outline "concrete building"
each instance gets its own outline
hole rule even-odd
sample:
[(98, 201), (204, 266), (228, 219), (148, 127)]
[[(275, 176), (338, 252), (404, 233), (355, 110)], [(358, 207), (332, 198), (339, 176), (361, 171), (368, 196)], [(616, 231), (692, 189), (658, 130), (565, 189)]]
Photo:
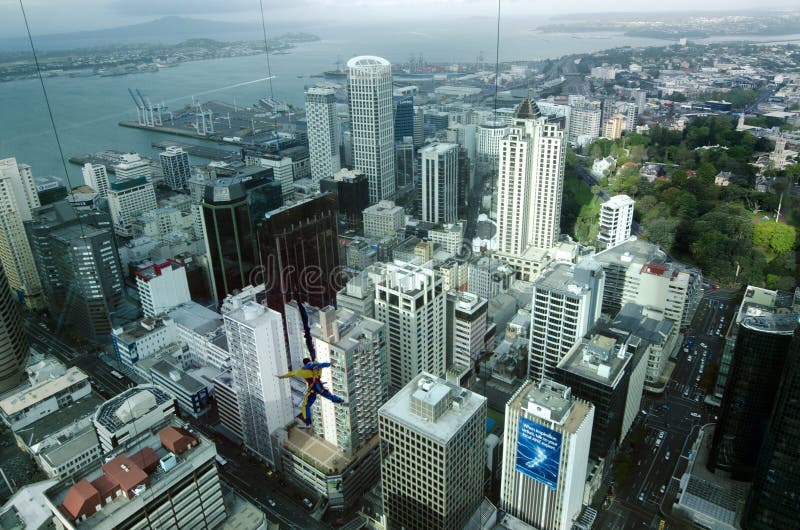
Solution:
[(339, 216), (346, 222), (349, 227), (358, 229), (362, 227), (363, 221), (362, 213), (369, 205), (368, 180), (362, 172), (345, 169), (338, 170), (332, 177), (323, 178), (319, 181), (320, 193), (336, 193)]
[(364, 234), (367, 237), (383, 237), (388, 235), (392, 236), (402, 232), (405, 227), (405, 210), (400, 206), (395, 205), (394, 201), (383, 200), (363, 210)]
[(152, 170), (150, 166), (150, 162), (142, 159), (138, 153), (127, 153), (120, 156), (120, 162), (113, 166), (117, 183), (126, 180), (144, 178), (148, 183), (152, 183)]
[(513, 284), (515, 276), (514, 269), (498, 259), (484, 256), (475, 261), (470, 261), (468, 265), (468, 291), (489, 300), (500, 294), (505, 293)]
[(185, 429), (176, 422), (152, 432), (148, 431), (136, 446), (128, 445), (99, 467), (93, 467), (75, 477), (73, 481), (60, 482), (45, 492), (46, 501), (59, 528), (74, 530), (79, 528), (103, 530), (130, 528), (159, 530), (174, 527), (191, 527), (211, 530), (220, 527), (227, 515), (216, 465), (217, 453), (213, 442), (199, 434)]
[(3, 530), (51, 530), (53, 526), (53, 515), (45, 501), (44, 492), (55, 484), (55, 480), (45, 480), (19, 488), (0, 508), (0, 520)]
[(243, 440), (244, 434), (243, 433), (238, 401), (238, 392), (231, 372), (223, 372), (213, 380), (214, 396), (217, 406), (217, 411), (221, 424), (240, 441)]
[(160, 154), (160, 159), (164, 180), (168, 187), (174, 191), (178, 191), (187, 189), (188, 181), (191, 176), (191, 170), (188, 155), (181, 147), (173, 146), (168, 146), (165, 151)]
[(28, 354), (28, 342), (24, 330), (21, 316), (18, 305), (7, 282), (2, 262), (0, 262), (0, 393), (10, 390), (22, 382)]
[(550, 249), (556, 245), (560, 231), (560, 219), (566, 146), (563, 140), (563, 131), (557, 123), (552, 123), (542, 116), (535, 104), (526, 98), (517, 109), (513, 124), (507, 137), (501, 140), (497, 197), (497, 254), (502, 258), (503, 254), (515, 258), (522, 256), (528, 248)]
[(600, 316), (601, 312), (604, 283), (604, 274), (600, 264), (590, 259), (586, 259), (575, 265), (564, 263), (556, 263), (542, 273), (533, 284), (530, 349), (528, 377), (536, 382), (544, 378), (551, 379), (556, 366), (573, 347), (592, 327)]
[(102, 452), (105, 456), (115, 451), (118, 447), (136, 443), (143, 437), (148, 435), (153, 429), (158, 429), (167, 424), (177, 411), (177, 405), (173, 397), (158, 386), (150, 385), (139, 385), (124, 392), (108, 400), (97, 408), (92, 421), (100, 443)]
[(463, 222), (449, 224), (439, 225), (429, 228), (427, 238), (429, 242), (440, 245), (441, 249), (454, 256), (462, 257), (465, 253), (464, 245), (465, 245), (464, 233), (465, 227)]
[(375, 288), (366, 274), (362, 273), (350, 279), (342, 290), (337, 293), (337, 307), (344, 309), (348, 309), (356, 314), (373, 319), (374, 313)]
[(153, 317), (163, 314), (184, 303), (191, 301), (185, 267), (182, 263), (176, 260), (170, 259), (137, 269), (135, 273), (136, 282), (141, 304), (145, 317)]
[(616, 195), (601, 205), (598, 236), (597, 235), (598, 243), (605, 248), (609, 248), (621, 244), (630, 238), (635, 204), (634, 200), (626, 195)]
[(17, 163), (15, 158), (0, 159), (0, 261), (5, 271), (5, 276), (14, 296), (22, 303), (32, 309), (40, 309), (43, 305), (42, 289), (29, 242), (26, 237), (23, 221), (31, 221), (33, 209), (40, 206), (33, 179), (29, 166)]
[(480, 355), (485, 349), (485, 343), (488, 326), (488, 304), (487, 300), (471, 293), (451, 290), (447, 292), (447, 343), (446, 350), (451, 357), (448, 361), (448, 366), (455, 365), (471, 370)]
[(506, 406), (505, 417), (505, 433), (503, 449), (503, 469), (499, 508), (540, 530), (570, 530), (574, 520), (581, 514), (584, 484), (586, 477), (595, 407), (590, 403), (573, 397), (568, 387), (545, 380), (538, 383), (529, 382), (518, 389)]
[(100, 197), (106, 198), (108, 196), (109, 184), (109, 179), (105, 165), (86, 163), (82, 168), (82, 172), (84, 183), (98, 193)]
[(163, 319), (149, 317), (139, 321), (130, 323), (120, 327), (113, 328), (111, 332), (111, 340), (117, 360), (127, 366), (135, 369), (137, 363), (167, 349), (178, 349), (177, 339), (174, 328), (166, 325)]
[[(149, 375), (153, 383), (166, 390), (176, 398), (179, 409), (182, 415), (197, 418), (208, 412), (210, 405), (210, 400), (213, 390), (213, 377), (207, 379), (199, 377), (198, 370), (187, 371), (174, 363), (164, 360), (160, 360), (151, 366)], [(210, 375), (215, 375), (220, 372), (208, 367), (205, 371), (210, 371)]]
[(647, 365), (644, 349), (637, 349), (613, 337), (597, 334), (578, 342), (557, 366), (554, 375), (555, 381), (570, 388), (574, 396), (593, 404), (595, 409), (589, 457), (595, 460), (612, 458), (624, 439), (640, 409)]
[(570, 145), (574, 147), (581, 147), (590, 143), (599, 137), (601, 126), (601, 109), (595, 105), (590, 103), (581, 103), (571, 106), (570, 119), (570, 128), (567, 136), (567, 140)]
[(388, 529), (413, 528), (461, 530), (483, 499), (483, 475), (485, 464), (485, 448), (486, 398), (424, 372), (412, 379), (380, 409), (381, 472), (383, 505)]
[(109, 186), (108, 201), (111, 218), (115, 231), (122, 236), (132, 235), (131, 228), (134, 221), (143, 213), (157, 209), (157, 203), (153, 184), (143, 177), (132, 178), (124, 180), (117, 180)]
[(325, 87), (309, 87), (305, 93), (305, 102), (307, 129), (312, 180), (318, 182), (322, 179), (329, 178), (341, 169), (338, 139), (338, 125), (336, 115), (335, 89)]
[(195, 364), (203, 366), (212, 366), (224, 371), (230, 370), (231, 364), (223, 318), (220, 314), (194, 302), (189, 302), (172, 309), (164, 320), (167, 327), (173, 329), (174, 337), (185, 346), (186, 352), (193, 360)]
[(458, 144), (436, 143), (423, 147), (420, 151), (422, 173), (421, 174), (421, 192), (420, 196), (421, 204), (420, 216), (421, 220), (432, 223), (455, 223), (457, 218), (458, 176)]
[(499, 158), (501, 140), (508, 134), (508, 124), (498, 121), (489, 121), (477, 126), (476, 133), (476, 139), (477, 167), (485, 172), (488, 171), (494, 172), (496, 170)]
[(394, 123), (392, 97), (393, 92), (391, 64), (383, 58), (372, 56), (359, 56), (350, 59), (347, 64), (348, 72), (348, 90), (355, 169), (363, 172), (368, 178), (370, 203), (374, 204), (382, 200), (393, 198), (395, 193), (395, 180)]
[(0, 400), (0, 417), (9, 428), (16, 431), (29, 425), (47, 415), (55, 413), (61, 408), (90, 394), (91, 388), (88, 376), (76, 366), (65, 370), (61, 369), (50, 378), (46, 378), (20, 390)]
[(385, 324), (388, 342), (389, 374), (390, 391), (397, 391), (423, 371), (443, 377), (446, 369), (446, 335), (445, 311), (446, 295), (442, 288), (442, 281), (432, 270), (397, 261), (382, 268), (383, 276), (375, 285), (375, 319)]
[(625, 303), (632, 302), (664, 311), (665, 317), (677, 322), (680, 327), (688, 326), (692, 319), (702, 297), (703, 276), (700, 270), (671, 260), (657, 245), (641, 240), (629, 240), (614, 247), (605, 250), (595, 255), (594, 259), (602, 264), (606, 279), (603, 297), (603, 312), (609, 315), (617, 314)]
[(625, 129), (625, 116), (622, 114), (617, 114), (604, 120), (602, 132), (602, 137), (609, 140), (616, 140), (622, 137), (622, 134)]
[(226, 331), (236, 385), (244, 444), (247, 449), (260, 459), (274, 466), (275, 460), (271, 437), (273, 431), (293, 421), (292, 405), (288, 381), (274, 377), (288, 371), (288, 365), (282, 319), (279, 313), (254, 302), (247, 302), (224, 315)]

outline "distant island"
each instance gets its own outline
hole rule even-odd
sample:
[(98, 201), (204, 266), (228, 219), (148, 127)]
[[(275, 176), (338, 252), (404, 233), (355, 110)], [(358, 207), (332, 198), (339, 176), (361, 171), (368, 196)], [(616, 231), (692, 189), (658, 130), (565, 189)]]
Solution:
[[(143, 72), (154, 72), (160, 69), (176, 66), (184, 62), (229, 57), (264, 54), (264, 41), (247, 41), (225, 42), (204, 38), (194, 38), (175, 44), (123, 44), (64, 50), (37, 51), (42, 74), (46, 77), (65, 76), (73, 77), (114, 76)], [(37, 73), (30, 51), (0, 51), (0, 82), (35, 77)], [(318, 36), (309, 33), (289, 32), (268, 40), (270, 53), (286, 54), (298, 44), (321, 40)]]

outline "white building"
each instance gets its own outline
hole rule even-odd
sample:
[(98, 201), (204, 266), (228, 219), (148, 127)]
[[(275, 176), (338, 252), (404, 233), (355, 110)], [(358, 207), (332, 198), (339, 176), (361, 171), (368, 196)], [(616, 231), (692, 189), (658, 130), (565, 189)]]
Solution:
[(544, 530), (570, 530), (575, 519), (581, 512), (595, 409), (591, 403), (573, 398), (568, 387), (545, 380), (537, 384), (530, 381), (518, 389), (506, 406), (500, 503), (500, 508), (536, 528)]
[(496, 121), (488, 121), (477, 126), (476, 133), (476, 144), (477, 160), (479, 167), (486, 169), (496, 169), (499, 158), (500, 142), (508, 133), (508, 125), (502, 122)]
[(137, 269), (135, 273), (137, 288), (145, 317), (152, 317), (163, 314), (179, 305), (191, 301), (185, 266), (176, 260), (169, 259)]
[(115, 175), (117, 181), (129, 179), (144, 178), (149, 182), (152, 182), (152, 170), (149, 161), (142, 159), (138, 153), (127, 153), (120, 156), (120, 163), (114, 165)]
[(436, 143), (425, 147), (420, 150), (422, 172), (421, 193), (421, 220), (432, 223), (454, 223), (457, 219), (458, 173), (458, 145), (450, 143)]
[(157, 209), (157, 202), (153, 184), (142, 177), (129, 179), (122, 181), (118, 180), (110, 185), (108, 195), (108, 203), (112, 222), (117, 233), (124, 236), (131, 235), (131, 224), (143, 213)]
[(138, 362), (166, 349), (170, 346), (177, 349), (177, 340), (174, 328), (166, 325), (164, 321), (160, 319), (147, 318), (112, 329), (111, 338), (115, 354), (122, 363), (133, 368)]
[(18, 164), (15, 158), (0, 159), (0, 258), (10, 287), (15, 297), (24, 298), (25, 304), (32, 309), (40, 309), (43, 305), (41, 281), (37, 271), (30, 244), (22, 222), (32, 220), (31, 210), (40, 206), (40, 204), (29, 165)]
[(231, 369), (230, 356), (228, 352), (223, 318), (220, 314), (195, 302), (187, 302), (169, 311), (165, 323), (173, 332), (178, 341), (186, 345), (187, 352), (193, 359), (195, 364), (212, 366), (224, 371)]
[(387, 342), (384, 324), (370, 318), (364, 318), (346, 309), (338, 309), (328, 306), (311, 315), (311, 331), (317, 355), (317, 361), (333, 363), (325, 379), (329, 381), (327, 388), (335, 395), (344, 399), (346, 404), (335, 404), (325, 399), (318, 399), (314, 407), (314, 427), (320, 436), (340, 448), (345, 454), (353, 455), (378, 433), (378, 409), (389, 399), (388, 390)]
[(471, 293), (452, 290), (447, 293), (447, 351), (452, 353), (452, 364), (469, 369), (473, 368), (477, 359), (485, 347), (485, 341), (488, 324), (488, 304), (487, 300)]
[(592, 78), (604, 80), (614, 80), (616, 75), (616, 68), (613, 66), (609, 66), (604, 66), (592, 67), (590, 74)]
[(498, 254), (517, 258), (523, 255), (528, 248), (549, 249), (556, 245), (560, 230), (560, 220), (566, 147), (563, 141), (563, 132), (557, 123), (552, 123), (542, 116), (534, 103), (527, 99), (520, 104), (508, 136), (501, 141), (497, 198)]
[(486, 416), (486, 398), (426, 373), (421, 373), (412, 379), (379, 410), (381, 454), (382, 501), (388, 528), (408, 528), (432, 530), (461, 530), (483, 499), (483, 472), (486, 460), (484, 443)]
[(442, 250), (453, 255), (458, 255), (462, 253), (465, 244), (464, 237), (464, 225), (461, 221), (457, 223), (442, 225), (432, 228), (428, 232), (428, 241), (441, 245)]
[(112, 453), (118, 447), (136, 443), (149, 434), (151, 430), (167, 424), (176, 412), (176, 404), (175, 399), (160, 387), (152, 385), (141, 385), (130, 389), (110, 399), (98, 407), (93, 418), (93, 424), (99, 440), (103, 454)]
[(384, 266), (382, 279), (375, 284), (375, 319), (385, 323), (389, 347), (389, 389), (399, 390), (418, 374), (424, 371), (443, 377), (446, 369), (445, 304), (446, 297), (442, 287), (442, 281), (432, 270), (397, 261)]
[(369, 279), (367, 275), (362, 273), (350, 279), (347, 283), (344, 288), (337, 292), (336, 302), (338, 307), (351, 310), (356, 314), (371, 318), (374, 318), (374, 307), (375, 289), (373, 284)]
[(359, 56), (350, 59), (347, 64), (348, 70), (348, 93), (350, 108), (354, 163), (355, 169), (361, 171), (367, 176), (369, 184), (369, 202), (373, 204), (385, 199), (393, 198), (395, 191), (394, 121), (392, 96), (393, 92), (391, 64), (385, 59), (374, 56)]
[(501, 260), (484, 256), (475, 261), (470, 261), (468, 265), (468, 291), (474, 294), (489, 300), (500, 294), (505, 293), (513, 284), (515, 277), (515, 272), (513, 267), (505, 264)]
[(556, 366), (577, 342), (590, 330), (601, 314), (604, 283), (604, 273), (600, 264), (590, 259), (586, 259), (575, 265), (567, 263), (555, 263), (543, 272), (533, 283), (528, 377), (534, 381), (552, 377)]
[(164, 182), (173, 190), (183, 190), (187, 188), (187, 183), (191, 175), (191, 170), (188, 155), (181, 147), (173, 146), (168, 146), (165, 151), (160, 154), (160, 160), (162, 167)]
[(82, 173), (85, 185), (87, 185), (98, 193), (100, 197), (106, 198), (108, 194), (109, 184), (109, 179), (107, 173), (106, 166), (102, 164), (96, 164), (86, 163), (82, 168)]
[(568, 139), (569, 144), (573, 146), (582, 146), (587, 145), (599, 137), (601, 130), (601, 109), (595, 105), (588, 103), (581, 103), (571, 107), (570, 118), (570, 125)]
[(306, 113), (307, 129), (312, 180), (317, 182), (321, 179), (331, 177), (341, 169), (338, 139), (338, 125), (336, 117), (336, 109), (335, 92), (334, 88), (313, 87), (306, 89)]
[(15, 431), (27, 426), (49, 414), (53, 414), (61, 408), (90, 394), (91, 388), (88, 376), (80, 369), (76, 367), (71, 367), (65, 370), (61, 369), (50, 376), (6, 397), (0, 401), (0, 416), (5, 424)]
[(599, 224), (598, 241), (606, 248), (612, 247), (622, 243), (630, 238), (635, 204), (634, 200), (626, 195), (616, 195), (601, 205)]
[(363, 211), (364, 233), (366, 237), (383, 237), (387, 235), (395, 235), (405, 229), (405, 210), (400, 206), (395, 205), (393, 201), (387, 200), (383, 200), (370, 206)]
[(248, 302), (224, 315), (226, 331), (236, 385), (245, 447), (258, 457), (271, 465), (275, 465), (271, 434), (276, 429), (284, 426), (293, 420), (293, 415), (289, 381), (275, 377), (288, 371), (288, 365), (282, 319), (280, 313), (253, 302)]

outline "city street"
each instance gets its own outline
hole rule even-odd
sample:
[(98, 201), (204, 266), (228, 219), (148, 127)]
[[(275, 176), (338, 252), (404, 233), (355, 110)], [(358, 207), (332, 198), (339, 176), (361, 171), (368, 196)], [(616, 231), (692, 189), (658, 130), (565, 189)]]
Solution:
[(659, 528), (661, 518), (666, 521), (664, 528), (682, 528), (686, 526), (670, 518), (670, 510), (678, 492), (679, 480), (688, 463), (688, 452), (697, 435), (699, 426), (715, 421), (716, 410), (704, 404), (703, 373), (713, 370), (712, 366), (718, 362), (723, 348), (723, 337), (737, 307), (731, 302), (738, 292), (732, 290), (708, 291), (700, 305), (691, 326), (684, 332), (685, 340), (674, 360), (676, 365), (666, 391), (662, 396), (644, 395), (642, 403), (642, 412), (637, 417), (631, 432), (637, 429), (644, 429), (643, 442), (631, 451), (629, 440), (623, 443), (620, 452), (630, 451), (629, 473), (622, 483), (615, 486), (615, 496), (610, 506), (599, 514), (597, 528)]

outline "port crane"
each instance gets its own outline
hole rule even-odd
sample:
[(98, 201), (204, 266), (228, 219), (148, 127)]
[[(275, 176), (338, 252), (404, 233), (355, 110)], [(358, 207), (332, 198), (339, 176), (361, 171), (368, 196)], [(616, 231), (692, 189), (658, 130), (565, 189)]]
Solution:
[(142, 126), (159, 127), (163, 125), (162, 116), (162, 112), (167, 108), (163, 103), (153, 104), (148, 96), (142, 94), (140, 90), (128, 88), (129, 93), (133, 100), (136, 107), (138, 124)]

